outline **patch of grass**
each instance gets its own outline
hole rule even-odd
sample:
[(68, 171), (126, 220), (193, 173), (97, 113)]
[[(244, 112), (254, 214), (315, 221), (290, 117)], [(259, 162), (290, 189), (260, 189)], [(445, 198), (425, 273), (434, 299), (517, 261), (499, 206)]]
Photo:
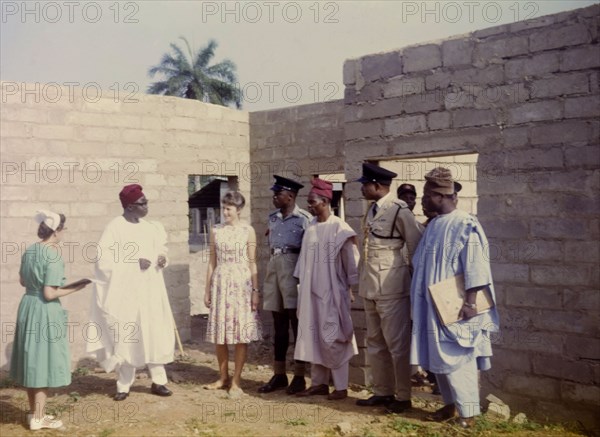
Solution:
[[(464, 430), (456, 425), (450, 424), (446, 424), (441, 430), (443, 436), (450, 435), (461, 435), (494, 437), (498, 435), (506, 435), (527, 436), (531, 435), (548, 436), (582, 435), (584, 431), (581, 427), (576, 424), (572, 425), (566, 424), (550, 424), (544, 425), (528, 420), (523, 423), (515, 423), (511, 421), (496, 421), (488, 419), (485, 415), (477, 417), (475, 425), (471, 430)], [(430, 437), (434, 436), (430, 434), (424, 434)]]
[(523, 423), (517, 423), (506, 421), (491, 421), (485, 416), (480, 416), (477, 420), (474, 429), (475, 432), (481, 433), (491, 431), (495, 433), (506, 433), (504, 434), (531, 431), (540, 431), (544, 430), (557, 432), (558, 433), (566, 431), (562, 425), (547, 425), (545, 426), (528, 420)]
[(46, 408), (47, 414), (53, 415), (59, 417), (60, 417), (62, 413), (69, 410), (72, 406), (66, 403), (47, 403)]
[(76, 377), (89, 375), (90, 373), (90, 369), (86, 367), (77, 367), (72, 373), (72, 377)]
[(69, 393), (69, 398), (72, 402), (76, 402), (80, 400), (81, 399), (81, 395), (77, 392), (75, 391)]
[(362, 433), (359, 435), (362, 437), (378, 437), (377, 435), (372, 429), (368, 428), (364, 427), (366, 428), (363, 428)]
[(103, 430), (99, 432), (98, 436), (101, 437), (107, 437), (114, 433), (116, 431), (113, 429), (103, 429)]
[(185, 421), (186, 428), (187, 427), (190, 431), (199, 430), (203, 429), (206, 425), (200, 420), (197, 418), (192, 418)]
[(321, 437), (338, 437), (339, 435), (339, 434), (335, 429), (331, 428), (327, 429), (320, 433), (322, 434), (317, 434)]
[(447, 437), (447, 435), (443, 433), (441, 433), (435, 430), (425, 430), (427, 431), (423, 434), (419, 434), (419, 436), (426, 437)]
[(14, 388), (18, 387), (18, 384), (13, 380), (9, 377), (8, 376), (1, 379), (0, 380), (0, 389)]
[(206, 423), (201, 420), (197, 418), (193, 418), (185, 421), (185, 424), (188, 429), (195, 434), (205, 435), (209, 435), (213, 437), (217, 435), (215, 428), (215, 424), (211, 423)]
[(292, 419), (286, 420), (285, 424), (289, 426), (304, 426), (308, 425), (308, 421), (302, 418), (297, 418), (299, 419)]
[(185, 421), (185, 425), (191, 428), (196, 428), (202, 423), (196, 418), (190, 418), (192, 419), (188, 419)]
[(400, 418), (396, 418), (392, 423), (388, 424), (388, 427), (397, 432), (404, 434), (411, 434), (415, 433), (421, 429), (421, 426), (407, 421)]

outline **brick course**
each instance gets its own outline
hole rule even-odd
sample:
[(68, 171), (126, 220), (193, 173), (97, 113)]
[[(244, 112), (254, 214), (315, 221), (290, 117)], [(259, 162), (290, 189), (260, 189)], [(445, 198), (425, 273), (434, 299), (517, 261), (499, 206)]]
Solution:
[[(256, 228), (260, 248), (265, 249), (265, 217), (272, 208), (269, 189), (273, 173), (295, 177), (308, 186), (312, 174), (335, 174), (348, 182), (358, 177), (363, 160), (380, 160), (418, 183), (428, 166), (446, 164), (465, 171), (466, 184), (458, 205), (477, 215), (489, 237), (502, 330), (494, 339), (496, 348), (491, 372), (482, 373), (483, 392), (491, 391), (534, 417), (558, 412), (597, 427), (600, 383), (598, 315), (600, 223), (597, 198), (600, 137), (598, 68), (600, 61), (597, 29), (599, 6), (479, 30), (471, 34), (346, 61), (343, 67), (344, 100), (251, 113), (169, 97), (140, 96), (137, 103), (115, 102), (108, 98), (92, 104), (79, 98), (72, 102), (21, 102), (19, 96), (9, 95), (1, 108), (2, 205), (0, 233), (4, 244), (0, 300), (2, 321), (13, 321), (21, 286), (16, 286), (20, 245), (36, 241), (30, 217), (36, 209), (50, 207), (68, 214), (73, 242), (94, 243), (109, 219), (121, 212), (115, 196), (124, 183), (141, 182), (152, 201), (150, 215), (164, 223), (170, 236), (171, 269), (166, 275), (176, 319), (183, 340), (189, 337), (190, 290), (202, 288), (197, 269), (201, 262), (190, 256), (187, 241), (187, 174), (215, 174), (236, 176), (249, 204), (243, 212)], [(351, 382), (370, 382), (364, 347), (364, 319), (359, 303), (352, 309), (362, 353), (352, 360)], [(360, 220), (367, 206), (356, 183), (344, 187), (346, 221), (360, 233)], [(74, 322), (85, 322), (88, 298), (82, 294), (64, 300)], [(68, 267), (68, 277), (90, 274), (92, 266), (80, 249)], [(262, 250), (258, 270), (263, 275), (267, 251)], [(80, 358), (83, 345), (75, 342), (72, 356)], [(79, 164), (68, 181), (70, 161)], [(307, 188), (297, 202), (304, 207)], [(6, 352), (0, 365), (6, 366)]]

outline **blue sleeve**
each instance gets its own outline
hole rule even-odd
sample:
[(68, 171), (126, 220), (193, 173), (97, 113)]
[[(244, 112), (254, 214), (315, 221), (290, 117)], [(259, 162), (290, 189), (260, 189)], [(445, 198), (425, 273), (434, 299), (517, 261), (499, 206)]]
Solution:
[(485, 286), (491, 284), (489, 249), (485, 243), (485, 239), (481, 239), (475, 228), (471, 228), (469, 234), (467, 241), (461, 252), (460, 259), (463, 269), (465, 280), (465, 289), (467, 290), (472, 288)]

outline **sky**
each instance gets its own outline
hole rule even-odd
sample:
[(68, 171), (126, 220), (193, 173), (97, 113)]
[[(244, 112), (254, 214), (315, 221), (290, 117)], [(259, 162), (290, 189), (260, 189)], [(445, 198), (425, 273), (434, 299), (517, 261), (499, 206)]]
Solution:
[(77, 92), (101, 90), (102, 95), (122, 100), (146, 93), (148, 85), (155, 80), (147, 75), (148, 68), (157, 64), (172, 42), (184, 47), (179, 37), (187, 38), (193, 50), (198, 50), (214, 38), (218, 44), (214, 60), (230, 59), (236, 64), (240, 90), (244, 91), (243, 110), (255, 111), (343, 98), (343, 61), (370, 54), (395, 50), (418, 43), (442, 39), (484, 28), (592, 5), (598, 1), (515, 1), (511, 0), (485, 1), (235, 1), (71, 1), (29, 2), (0, 0), (0, 80), (7, 82), (25, 82), (38, 84), (41, 91), (47, 82), (79, 87)]

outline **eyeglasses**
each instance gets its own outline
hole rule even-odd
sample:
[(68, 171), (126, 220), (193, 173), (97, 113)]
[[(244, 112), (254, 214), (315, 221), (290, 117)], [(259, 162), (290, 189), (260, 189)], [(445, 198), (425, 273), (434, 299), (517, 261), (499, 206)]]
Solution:
[(148, 201), (143, 201), (145, 202), (138, 202), (140, 203), (136, 202), (130, 204), (132, 205), (142, 206), (146, 206), (148, 205)]

